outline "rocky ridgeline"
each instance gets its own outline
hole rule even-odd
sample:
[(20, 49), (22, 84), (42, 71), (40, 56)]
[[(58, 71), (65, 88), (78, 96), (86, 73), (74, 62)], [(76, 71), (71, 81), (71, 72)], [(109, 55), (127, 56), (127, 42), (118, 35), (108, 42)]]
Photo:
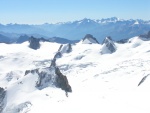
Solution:
[(67, 95), (67, 92), (72, 92), (72, 89), (70, 85), (69, 84), (67, 77), (62, 74), (60, 70), (56, 65), (56, 58), (58, 58), (58, 53), (59, 53), (63, 54), (61, 53), (71, 52), (72, 48), (71, 50), (71, 46), (72, 45), (68, 44), (64, 46), (62, 45), (61, 45), (58, 51), (54, 57), (51, 63), (50, 67), (39, 69), (30, 70), (26, 70), (25, 75), (32, 74), (37, 74), (38, 76), (38, 81), (36, 83), (35, 87), (39, 89), (39, 90), (43, 90), (41, 89), (51, 86), (51, 87), (55, 87), (60, 88), (66, 92)]
[(60, 88), (66, 92), (72, 92), (71, 86), (69, 84), (67, 77), (63, 75), (60, 71), (58, 67), (50, 65), (52, 66), (50, 67), (41, 69), (29, 70), (26, 71), (25, 74), (26, 75), (30, 73), (33, 74), (37, 74), (38, 76), (38, 81), (36, 83), (35, 87), (39, 89), (39, 90), (43, 90), (42, 89), (50, 86), (52, 87), (55, 87)]
[(56, 54), (55, 54), (53, 59), (61, 58), (64, 53), (70, 53), (72, 51), (72, 47), (71, 44), (63, 44), (65, 45), (60, 45), (60, 46)]
[(106, 37), (103, 42), (102, 45), (101, 54), (103, 54), (112, 53), (116, 51), (116, 47), (112, 39), (110, 38), (112, 37)]
[(6, 102), (5, 101), (6, 95), (6, 91), (2, 88), (0, 86), (0, 113), (2, 113), (2, 112), (4, 108), (4, 106)]

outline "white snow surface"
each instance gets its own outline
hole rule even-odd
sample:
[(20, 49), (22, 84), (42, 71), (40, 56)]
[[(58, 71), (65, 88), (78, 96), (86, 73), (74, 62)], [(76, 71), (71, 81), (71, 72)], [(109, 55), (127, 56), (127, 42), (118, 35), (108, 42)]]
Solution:
[(91, 44), (96, 43), (97, 44), (96, 40), (93, 40), (95, 39), (89, 37), (89, 38), (84, 39), (86, 40), (82, 40), (82, 43), (85, 44)]
[(114, 43), (117, 47), (117, 51), (111, 54), (105, 54), (101, 55), (100, 52), (102, 45), (100, 44), (82, 44), (81, 42), (74, 45), (72, 45), (72, 52), (63, 54), (62, 58), (57, 59), (56, 63), (62, 73), (67, 76), (68, 80), (73, 92), (68, 94), (68, 97), (66, 97), (65, 92), (59, 88), (49, 87), (40, 90), (35, 87), (35, 83), (39, 77), (35, 74), (29, 74), (26, 76), (24, 76), (25, 71), (38, 68), (44, 68), (50, 66), (51, 61), (61, 44), (46, 42), (41, 42), (41, 48), (37, 50), (33, 50), (28, 47), (29, 43), (27, 42), (20, 44), (6, 44), (0, 43), (0, 87), (7, 89), (7, 93), (6, 104), (3, 113), (70, 113), (150, 113), (150, 75), (139, 87), (138, 84), (142, 78), (150, 73), (150, 47), (150, 41), (143, 41), (137, 37), (133, 37), (128, 43), (124, 44), (120, 44)]

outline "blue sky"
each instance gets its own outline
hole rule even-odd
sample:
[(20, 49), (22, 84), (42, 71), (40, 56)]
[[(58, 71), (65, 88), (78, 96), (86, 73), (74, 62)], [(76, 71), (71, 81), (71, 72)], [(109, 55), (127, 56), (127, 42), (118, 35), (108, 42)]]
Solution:
[(131, 19), (129, 18), (135, 19), (139, 19), (150, 20), (150, 0), (0, 0), (0, 23), (4, 24), (11, 23), (30, 24), (34, 24), (51, 23), (62, 22), (78, 20), (85, 18), (97, 19), (113, 17), (115, 16), (116, 17), (124, 19)]

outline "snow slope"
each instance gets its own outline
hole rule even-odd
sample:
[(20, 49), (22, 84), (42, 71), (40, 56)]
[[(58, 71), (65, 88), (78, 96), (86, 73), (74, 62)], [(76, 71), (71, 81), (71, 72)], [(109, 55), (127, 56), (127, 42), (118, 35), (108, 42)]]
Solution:
[(60, 69), (63, 74), (66, 75), (71, 86), (73, 92), (68, 94), (68, 97), (66, 97), (65, 92), (59, 88), (51, 87), (47, 87), (41, 90), (40, 90), (35, 87), (35, 83), (39, 77), (35, 74), (31, 74), (24, 76), (25, 71), (38, 68), (44, 68), (50, 66), (51, 61), (58, 50), (61, 44), (46, 42), (41, 42), (41, 45), (40, 49), (36, 50), (31, 49), (28, 47), (29, 43), (27, 42), (20, 44), (0, 44), (0, 87), (6, 88), (7, 92), (3, 113), (48, 113), (52, 112), (57, 113), (78, 113), (82, 112), (95, 113), (111, 113), (149, 113), (150, 111), (150, 76), (148, 76), (144, 82), (139, 86), (138, 85), (142, 78), (150, 73), (150, 48), (149, 50), (150, 41), (144, 41), (137, 37), (132, 37), (128, 43), (122, 44), (115, 43), (117, 49), (114, 53), (110, 54), (100, 54), (100, 50), (102, 49), (102, 45), (98, 44), (84, 44), (80, 42), (72, 46), (72, 51), (69, 53), (64, 53), (62, 57), (56, 60), (56, 64)]

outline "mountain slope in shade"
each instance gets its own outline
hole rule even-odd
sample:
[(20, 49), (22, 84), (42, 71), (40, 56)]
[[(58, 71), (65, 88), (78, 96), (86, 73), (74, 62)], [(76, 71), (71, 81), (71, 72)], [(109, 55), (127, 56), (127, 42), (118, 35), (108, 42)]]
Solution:
[[(72, 89), (72, 93), (68, 93), (68, 95), (60, 88), (58, 88), (53, 85), (43, 88), (39, 90), (36, 86), (37, 81), (40, 83), (39, 77), (33, 70), (37, 69), (39, 70), (46, 69), (50, 76), (53, 71), (50, 70), (51, 63), (61, 44), (49, 42), (40, 42), (40, 48), (36, 50), (29, 48), (29, 42), (25, 42), (21, 44), (8, 44), (0, 43), (0, 87), (6, 91), (5, 99), (1, 99), (3, 104), (3, 113), (47, 113), (51, 112), (60, 113), (78, 113), (82, 112), (107, 113), (113, 112), (118, 113), (149, 113), (150, 111), (149, 107), (150, 103), (150, 91), (149, 93), (150, 85), (150, 77), (148, 77), (138, 86), (142, 79), (150, 73), (149, 67), (150, 63), (150, 47), (149, 49), (150, 41), (148, 40), (144, 40), (138, 36), (137, 36), (130, 39), (127, 43), (121, 44), (113, 42), (117, 49), (113, 54), (100, 54), (103, 45), (99, 44), (83, 44), (80, 42), (72, 45), (72, 51), (68, 53), (63, 53), (63, 57), (56, 59), (55, 65), (60, 69), (56, 72), (62, 74), (66, 76), (70, 85)], [(43, 76), (39, 76), (44, 79), (41, 83), (42, 86), (48, 80), (43, 78), (48, 76), (40, 73), (43, 71), (38, 72)], [(25, 74), (26, 70), (32, 70), (27, 75)]]
[(22, 43), (29, 40), (30, 37), (27, 35), (23, 35), (21, 36), (17, 39), (16, 43)]
[[(70, 43), (71, 44), (79, 42), (78, 40), (70, 40), (63, 38), (58, 37), (55, 37), (51, 38), (39, 38), (40, 40), (41, 41), (54, 42), (62, 44), (65, 44)], [(31, 36), (26, 35), (22, 35), (14, 42), (17, 43), (22, 43), (26, 41), (29, 41), (30, 37)], [(34, 35), (34, 37), (35, 37), (35, 36)], [(36, 36), (36, 38), (37, 38), (37, 37)]]
[(5, 36), (0, 34), (0, 43), (10, 43), (12, 41), (7, 37)]
[(57, 42), (55, 43), (65, 44), (70, 43), (71, 44), (79, 42), (79, 40), (70, 40), (63, 38), (58, 37), (55, 37), (47, 39), (51, 42)]

